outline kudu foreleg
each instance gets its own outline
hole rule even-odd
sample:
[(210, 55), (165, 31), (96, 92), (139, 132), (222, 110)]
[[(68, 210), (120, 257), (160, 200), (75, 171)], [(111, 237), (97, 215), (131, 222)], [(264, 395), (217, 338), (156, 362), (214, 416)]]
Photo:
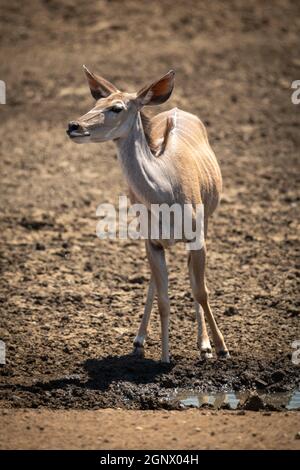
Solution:
[(165, 253), (163, 247), (153, 244), (150, 240), (146, 240), (146, 246), (147, 254), (156, 289), (158, 306), (161, 323), (161, 336), (162, 348), (161, 361), (167, 363), (170, 361), (169, 352), (169, 321), (170, 305), (168, 293), (168, 275), (165, 257)]

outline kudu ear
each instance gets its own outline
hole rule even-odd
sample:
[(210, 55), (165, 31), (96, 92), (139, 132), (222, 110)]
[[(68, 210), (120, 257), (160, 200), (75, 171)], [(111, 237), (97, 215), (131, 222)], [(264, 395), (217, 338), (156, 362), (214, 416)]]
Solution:
[(104, 98), (108, 96), (112, 93), (118, 91), (118, 89), (113, 85), (109, 82), (103, 78), (89, 71), (85, 65), (83, 65), (83, 68), (86, 75), (92, 96), (97, 100)]
[(137, 94), (136, 101), (139, 107), (143, 106), (148, 105), (148, 106), (161, 104), (165, 102), (170, 96), (173, 90), (174, 86), (175, 73), (172, 69), (169, 72), (157, 81), (153, 83), (149, 86), (142, 88)]

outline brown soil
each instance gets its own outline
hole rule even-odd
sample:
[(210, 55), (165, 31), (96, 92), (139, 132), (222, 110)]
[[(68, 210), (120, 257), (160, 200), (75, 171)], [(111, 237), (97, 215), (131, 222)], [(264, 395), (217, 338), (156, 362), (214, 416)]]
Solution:
[(119, 449), (123, 450), (140, 449), (292, 449), (300, 449), (299, 417), (297, 412), (267, 414), (248, 412), (244, 415), (238, 415), (232, 412), (203, 412), (192, 410), (182, 412), (176, 411), (130, 411), (106, 409), (93, 411), (85, 410), (78, 411), (29, 410), (11, 410), (0, 413), (2, 425), (0, 429), (0, 449)]
[[(267, 5), (257, 0), (220, 2), (163, 0), (158, 2), (120, 1), (75, 2), (50, 0), (20, 2), (13, 0), (1, 4), (1, 77), (7, 84), (7, 104), (1, 106), (1, 231), (0, 338), (6, 342), (7, 364), (1, 367), (1, 407), (98, 408), (112, 407), (151, 409), (168, 406), (163, 399), (174, 388), (205, 390), (260, 388), (268, 392), (291, 390), (299, 386), (299, 367), (291, 363), (292, 342), (300, 337), (298, 283), (300, 267), (298, 255), (297, 206), (299, 199), (299, 107), (291, 103), (291, 82), (300, 78), (299, 46), (300, 8), (298, 1), (275, 1)], [(159, 317), (154, 309), (145, 360), (128, 357), (141, 315), (149, 272), (142, 243), (135, 241), (100, 241), (95, 234), (97, 205), (103, 202), (117, 203), (119, 195), (127, 193), (112, 143), (76, 147), (65, 135), (66, 123), (89, 110), (93, 104), (81, 68), (83, 62), (125, 90), (136, 89), (172, 68), (177, 71), (176, 87), (170, 102), (150, 112), (176, 106), (197, 114), (206, 124), (212, 146), (220, 162), (224, 180), (223, 201), (210, 226), (208, 245), (208, 282), (213, 310), (231, 353), (231, 360), (200, 361), (196, 345), (196, 329), (183, 245), (169, 251), (172, 363), (168, 366), (160, 365)]]

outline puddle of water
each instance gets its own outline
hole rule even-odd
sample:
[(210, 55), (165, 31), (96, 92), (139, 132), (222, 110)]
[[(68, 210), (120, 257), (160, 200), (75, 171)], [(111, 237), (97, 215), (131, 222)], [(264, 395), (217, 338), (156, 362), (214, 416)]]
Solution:
[[(182, 392), (178, 392), (171, 397), (170, 400), (179, 402), (188, 408), (190, 406), (199, 408), (205, 405), (211, 406), (215, 409), (219, 409), (225, 406), (233, 410), (234, 410), (243, 405), (250, 396), (250, 391), (240, 392), (229, 392), (207, 393), (199, 393), (187, 391)], [(265, 405), (270, 405), (276, 408), (284, 408), (288, 410), (300, 410), (300, 391), (295, 391), (293, 392), (268, 394), (259, 393), (257, 394), (261, 399)]]
[(291, 410), (300, 409), (300, 391), (297, 391), (293, 393), (287, 406), (285, 407), (289, 410)]

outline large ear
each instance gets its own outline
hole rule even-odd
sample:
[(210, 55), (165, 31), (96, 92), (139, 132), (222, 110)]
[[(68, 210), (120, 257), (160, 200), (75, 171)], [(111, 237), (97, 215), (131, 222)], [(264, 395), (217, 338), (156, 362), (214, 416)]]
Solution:
[(85, 65), (83, 65), (83, 68), (87, 78), (92, 96), (97, 100), (101, 98), (104, 98), (108, 96), (112, 93), (118, 91), (118, 89), (113, 85), (109, 82), (103, 78), (89, 71)]
[(142, 88), (137, 94), (136, 100), (139, 106), (151, 105), (155, 105), (164, 103), (170, 96), (173, 90), (174, 84), (175, 73), (172, 69), (169, 72), (157, 81), (153, 83), (149, 86)]

